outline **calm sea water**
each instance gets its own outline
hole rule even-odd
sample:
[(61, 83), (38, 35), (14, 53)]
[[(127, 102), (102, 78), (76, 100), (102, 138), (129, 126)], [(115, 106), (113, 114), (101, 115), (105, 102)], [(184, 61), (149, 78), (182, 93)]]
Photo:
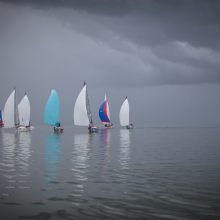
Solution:
[(66, 128), (62, 135), (53, 134), (52, 129), (41, 127), (37, 127), (29, 133), (17, 133), (12, 130), (0, 129), (0, 216), (1, 220), (26, 219), (156, 219), (174, 219), (179, 220), (197, 219), (201, 220), (212, 219), (220, 220), (220, 128), (136, 128), (131, 131), (117, 128), (100, 130), (98, 134), (88, 134), (86, 129)]

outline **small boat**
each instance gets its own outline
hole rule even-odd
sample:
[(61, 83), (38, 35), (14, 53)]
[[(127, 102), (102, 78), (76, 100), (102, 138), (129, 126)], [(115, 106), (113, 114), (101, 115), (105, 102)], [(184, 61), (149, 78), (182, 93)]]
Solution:
[(130, 124), (129, 117), (129, 103), (127, 97), (126, 98), (122, 104), (121, 109), (120, 107), (119, 117), (120, 125), (128, 129), (132, 129), (133, 128), (133, 124), (131, 122)]
[(18, 116), (19, 122), (17, 126), (16, 127), (18, 131), (28, 131), (33, 130), (34, 127), (30, 125), (30, 112), (31, 114), (30, 107), (30, 102), (26, 93), (25, 94), (24, 96), (18, 105)]
[(53, 126), (54, 132), (57, 133), (62, 133), (63, 131), (63, 127), (61, 126), (60, 117), (60, 102), (58, 94), (56, 91), (57, 90), (52, 89), (51, 92), (51, 93), (46, 104), (44, 112), (44, 123), (48, 125)]
[(18, 124), (17, 120), (18, 118), (16, 102), (15, 103), (16, 97), (16, 89), (14, 89), (9, 96), (5, 104), (4, 109), (3, 119), (4, 123), (4, 127), (7, 128), (15, 128)]
[(99, 109), (99, 116), (103, 124), (106, 128), (111, 128), (113, 124), (111, 123), (110, 119), (110, 115), (109, 104), (107, 98), (106, 94), (104, 100)]
[(85, 82), (84, 81), (84, 85), (79, 94), (76, 100), (74, 108), (74, 112), (73, 116), (74, 120), (74, 124), (78, 126), (88, 126), (88, 129), (90, 133), (94, 133), (98, 132), (98, 128), (95, 126), (93, 124), (92, 116), (90, 108), (89, 100), (87, 90), (87, 86)]
[(3, 113), (1, 109), (0, 112), (0, 127), (3, 127), (4, 126), (3, 119)]

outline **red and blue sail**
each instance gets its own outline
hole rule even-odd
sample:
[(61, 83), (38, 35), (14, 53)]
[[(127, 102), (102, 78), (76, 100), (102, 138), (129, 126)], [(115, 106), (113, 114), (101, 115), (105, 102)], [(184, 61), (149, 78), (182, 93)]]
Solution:
[(107, 124), (111, 123), (110, 120), (109, 113), (108, 100), (105, 98), (104, 102), (102, 103), (99, 109), (99, 116), (103, 124)]
[(4, 126), (3, 125), (2, 112), (0, 109), (0, 127)]

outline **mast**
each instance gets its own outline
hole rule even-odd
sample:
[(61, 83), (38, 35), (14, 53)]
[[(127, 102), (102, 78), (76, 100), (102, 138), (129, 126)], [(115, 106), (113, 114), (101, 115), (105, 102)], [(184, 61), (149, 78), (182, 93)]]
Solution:
[(14, 87), (15, 94), (14, 101), (14, 119), (15, 127), (19, 125), (20, 124), (19, 119), (18, 106), (16, 104), (16, 87)]

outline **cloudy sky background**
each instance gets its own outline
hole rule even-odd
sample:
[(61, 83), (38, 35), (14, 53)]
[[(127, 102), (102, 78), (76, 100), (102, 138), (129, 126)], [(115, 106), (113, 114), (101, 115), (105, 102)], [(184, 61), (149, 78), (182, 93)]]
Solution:
[(106, 92), (109, 99), (110, 109), (113, 123), (117, 125), (120, 106), (127, 94), (131, 107), (131, 117), (134, 124), (143, 125), (220, 125), (220, 1), (172, 0), (165, 1), (157, 0), (116, 0), (72, 1), (68, 0), (40, 1), (23, 0), (18, 2), (0, 0), (0, 108), (4, 108), (4, 103), (16, 84), (18, 94), (18, 102), (26, 90), (31, 102), (33, 124), (41, 124), (44, 106), (52, 88), (56, 89), (61, 99), (61, 107), (63, 124), (73, 125), (72, 117), (75, 99), (85, 79), (87, 83), (91, 106), (95, 120), (99, 125), (98, 110)]

